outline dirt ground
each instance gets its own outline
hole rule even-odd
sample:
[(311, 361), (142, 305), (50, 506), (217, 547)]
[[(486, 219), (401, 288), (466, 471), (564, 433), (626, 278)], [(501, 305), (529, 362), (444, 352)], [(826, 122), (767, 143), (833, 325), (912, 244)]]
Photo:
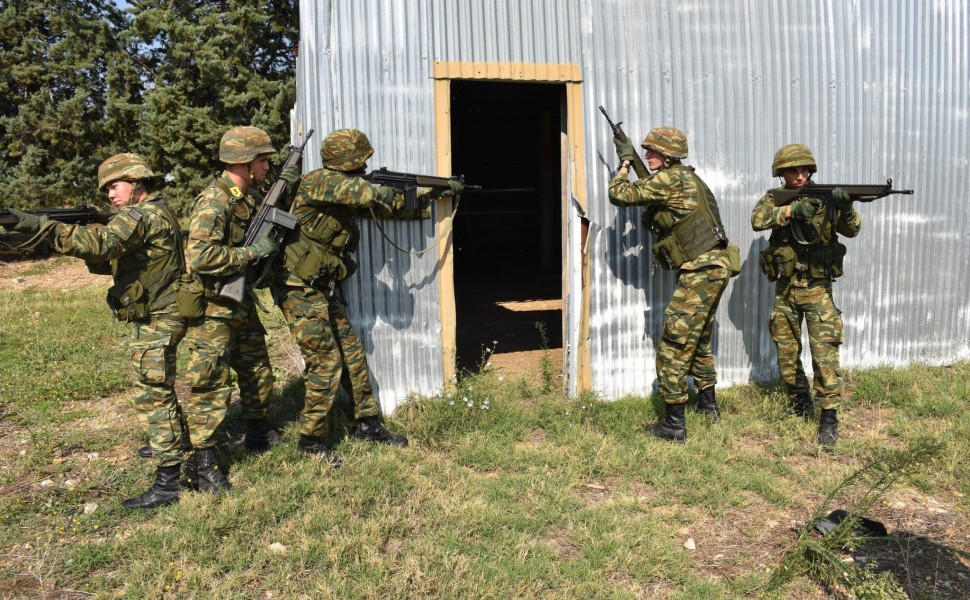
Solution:
[[(866, 516), (885, 524), (891, 541), (843, 551), (840, 557), (844, 562), (865, 565), (877, 571), (890, 570), (913, 598), (970, 598), (970, 519), (967, 515), (967, 501), (960, 495), (929, 496), (911, 489), (895, 489)], [(690, 551), (699, 576), (727, 582), (755, 571), (770, 571), (797, 537), (804, 523), (798, 520), (814, 510), (815, 493), (796, 499), (789, 510), (778, 509), (752, 493), (743, 506), (720, 515), (698, 513), (690, 516), (691, 525), (670, 534)], [(91, 285), (106, 286), (111, 278), (89, 274), (80, 260), (47, 257), (14, 260), (0, 254), (0, 288), (62, 290)], [(561, 370), (561, 349), (524, 349), (512, 339), (508, 340), (511, 352), (498, 352), (491, 357), (491, 369), (510, 375), (537, 372), (543, 354), (553, 360), (556, 374)], [(85, 418), (84, 428), (91, 430), (112, 427), (137, 432), (140, 426), (120, 395), (84, 402), (84, 408), (98, 416)], [(68, 448), (55, 461), (77, 461), (81, 467), (69, 477), (83, 477), (86, 469), (96, 469), (107, 463), (120, 464), (137, 460), (132, 448), (117, 446), (104, 453), (87, 454)], [(550, 315), (555, 323), (558, 301), (524, 299), (496, 305), (495, 311), (523, 312), (520, 335), (531, 337), (536, 314)], [(29, 433), (9, 420), (0, 419), (0, 465), (8, 465), (28, 446)], [(595, 504), (627, 501), (628, 494), (620, 495), (615, 480), (592, 480), (575, 492), (588, 503)], [(844, 598), (838, 592), (807, 584), (791, 586), (789, 598)], [(790, 456), (788, 466), (796, 471), (818, 469), (818, 460), (812, 456)], [(568, 559), (574, 551), (565, 535), (552, 534), (546, 542)], [(10, 493), (10, 486), (31, 485), (69, 485), (69, 481), (44, 482), (14, 481), (0, 489), (0, 494)], [(630, 493), (646, 502), (656, 493), (646, 485)], [(521, 444), (540, 443), (545, 434), (539, 429)], [(891, 422), (891, 409), (880, 409), (879, 422)], [(666, 596), (674, 589), (664, 586), (646, 594)], [(489, 322), (483, 316), (480, 334), (489, 333)], [(78, 423), (69, 423), (64, 430), (76, 428)], [(44, 597), (72, 597), (53, 593)], [(861, 413), (855, 421), (866, 419)], [(836, 455), (830, 460), (844, 460)], [(25, 551), (15, 547), (10, 552)]]

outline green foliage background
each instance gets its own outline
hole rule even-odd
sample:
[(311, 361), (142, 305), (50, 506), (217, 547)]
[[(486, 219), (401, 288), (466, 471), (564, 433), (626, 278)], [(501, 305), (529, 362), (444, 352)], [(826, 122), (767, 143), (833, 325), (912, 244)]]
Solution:
[(278, 149), (287, 148), (290, 110), (295, 100), (295, 51), (298, 41), (298, 4), (296, 0), (137, 0), (120, 10), (112, 0), (11, 0), (0, 4), (0, 124), (0, 207), (36, 208), (104, 203), (95, 180), (99, 162), (120, 151), (142, 154), (153, 168), (169, 176), (165, 194), (175, 210), (182, 212), (218, 168), (217, 151), (221, 135), (231, 126), (252, 124), (267, 130)]

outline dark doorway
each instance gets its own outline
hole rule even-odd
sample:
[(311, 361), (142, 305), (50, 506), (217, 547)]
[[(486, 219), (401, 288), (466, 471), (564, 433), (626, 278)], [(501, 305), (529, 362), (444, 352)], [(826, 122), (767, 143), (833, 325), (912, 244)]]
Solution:
[(453, 80), (451, 90), (452, 172), (464, 174), (467, 182), (483, 186), (483, 191), (463, 195), (454, 223), (454, 267), (458, 370), (477, 371), (488, 348), (494, 348), (493, 364), (514, 373), (525, 371), (547, 349), (561, 358), (562, 336), (562, 140), (565, 85), (550, 84)]

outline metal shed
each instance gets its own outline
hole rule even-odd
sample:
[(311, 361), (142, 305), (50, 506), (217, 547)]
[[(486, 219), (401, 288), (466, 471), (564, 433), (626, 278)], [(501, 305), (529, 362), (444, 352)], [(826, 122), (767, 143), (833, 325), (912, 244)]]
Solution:
[[(564, 389), (571, 395), (590, 388), (605, 398), (651, 393), (655, 380), (654, 347), (674, 277), (650, 267), (650, 235), (639, 225), (639, 211), (611, 207), (605, 190), (616, 163), (610, 132), (596, 107), (603, 104), (636, 141), (655, 125), (674, 125), (689, 135), (691, 163), (717, 196), (730, 238), (742, 248), (743, 273), (731, 282), (719, 311), (715, 350), (721, 385), (774, 377), (774, 349), (766, 327), (773, 291), (756, 264), (767, 237), (750, 229), (750, 212), (762, 192), (779, 184), (769, 173), (773, 153), (785, 143), (804, 142), (816, 152), (820, 182), (882, 183), (888, 178), (917, 192), (862, 206), (863, 233), (847, 243), (846, 275), (835, 284), (836, 301), (845, 317), (844, 365), (859, 367), (947, 362), (970, 358), (970, 244), (970, 164), (970, 11), (966, 0), (923, 2), (867, 0), (724, 0), (314, 0), (300, 3), (301, 36), (293, 138), (314, 127), (303, 169), (320, 168), (319, 145), (328, 130), (353, 126), (367, 132), (377, 150), (370, 166), (442, 176), (460, 172), (502, 194), (472, 201), (453, 219), (451, 201), (438, 200), (431, 221), (384, 223), (386, 234), (400, 246), (418, 250), (445, 236), (436, 250), (419, 255), (402, 253), (389, 246), (372, 222), (364, 222), (358, 271), (346, 289), (350, 312), (368, 352), (375, 387), (389, 412), (411, 392), (434, 394), (453, 376), (457, 334), (465, 327), (456, 294), (487, 267), (512, 270), (520, 263), (539, 263), (561, 290)], [(479, 262), (463, 259), (465, 246)]]

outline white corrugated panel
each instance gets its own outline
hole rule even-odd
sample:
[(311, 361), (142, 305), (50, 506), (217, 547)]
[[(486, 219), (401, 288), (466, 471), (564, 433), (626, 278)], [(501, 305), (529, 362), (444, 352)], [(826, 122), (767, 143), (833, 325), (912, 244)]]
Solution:
[[(434, 112), (432, 70), (433, 62), (575, 63), (581, 66), (591, 269), (590, 341), (593, 387), (607, 397), (648, 393), (654, 384), (654, 346), (674, 278), (649, 266), (650, 235), (642, 231), (637, 210), (618, 210), (606, 201), (607, 182), (616, 161), (608, 129), (596, 107), (602, 103), (636, 140), (657, 125), (674, 125), (688, 133), (691, 163), (716, 194), (728, 232), (746, 261), (743, 273), (732, 281), (720, 307), (715, 349), (722, 384), (774, 376), (774, 351), (766, 326), (774, 292), (755, 264), (767, 237), (750, 230), (749, 213), (763, 191), (778, 184), (770, 175), (771, 158), (780, 146), (794, 142), (809, 144), (817, 156), (820, 182), (877, 183), (893, 176), (897, 187), (916, 189), (914, 196), (895, 196), (861, 206), (863, 231), (847, 242), (846, 276), (835, 284), (836, 303), (845, 313), (845, 365), (940, 363), (970, 357), (970, 279), (968, 273), (970, 218), (970, 67), (968, 2), (750, 0), (700, 1), (492, 0), (340, 0), (301, 3), (301, 40), (296, 123), (318, 131), (305, 167), (319, 167), (319, 141), (333, 128), (355, 126), (367, 131), (378, 150), (371, 165), (434, 173)], [(434, 257), (405, 256), (390, 248), (368, 224), (358, 255), (362, 266), (349, 291), (352, 316), (367, 347), (375, 380), (387, 410), (400, 402), (409, 390), (432, 392), (441, 386), (440, 322)], [(419, 249), (434, 238), (431, 223), (395, 223), (387, 231), (400, 244)], [(570, 347), (578, 338), (577, 288), (566, 308)], [(569, 248), (569, 278), (578, 285), (578, 252)], [(579, 214), (570, 206), (570, 235), (575, 235)]]

